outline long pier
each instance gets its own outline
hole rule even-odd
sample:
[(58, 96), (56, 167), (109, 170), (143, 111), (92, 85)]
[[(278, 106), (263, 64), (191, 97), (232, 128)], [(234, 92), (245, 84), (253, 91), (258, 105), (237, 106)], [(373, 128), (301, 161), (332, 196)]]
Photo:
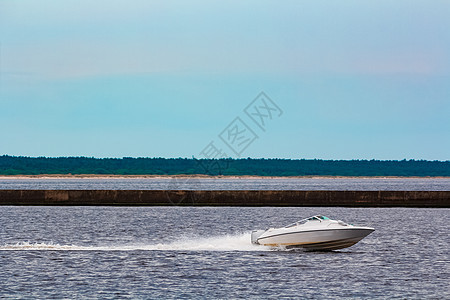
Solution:
[(48, 206), (169, 206), (173, 205), (180, 206), (316, 206), (369, 207), (427, 207), (446, 208), (450, 207), (450, 191), (320, 191), (316, 190), (312, 191), (264, 190), (260, 191), (248, 190), (122, 190), (0, 190), (0, 205), (25, 205)]

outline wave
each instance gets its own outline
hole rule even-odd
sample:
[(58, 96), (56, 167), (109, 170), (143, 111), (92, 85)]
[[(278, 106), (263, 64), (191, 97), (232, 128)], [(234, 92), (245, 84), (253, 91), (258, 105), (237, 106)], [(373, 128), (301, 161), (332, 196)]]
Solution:
[(200, 237), (188, 238), (181, 238), (177, 239), (173, 242), (167, 243), (143, 244), (131, 244), (117, 245), (117, 244), (89, 246), (71, 245), (62, 245), (53, 243), (25, 242), (21, 242), (14, 244), (10, 244), (0, 245), (0, 251), (12, 250), (15, 251), (34, 251), (38, 250), (45, 251), (134, 251), (138, 250), (151, 251), (234, 251), (269, 251), (273, 248), (259, 245), (253, 245), (250, 241), (250, 233), (228, 235), (204, 238)]

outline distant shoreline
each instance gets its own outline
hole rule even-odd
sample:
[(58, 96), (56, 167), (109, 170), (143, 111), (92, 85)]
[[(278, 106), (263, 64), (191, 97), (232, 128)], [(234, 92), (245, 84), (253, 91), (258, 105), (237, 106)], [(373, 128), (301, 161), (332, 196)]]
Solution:
[(0, 175), (0, 179), (171, 179), (175, 178), (216, 179), (450, 179), (450, 176), (331, 176), (319, 175), (297, 176), (268, 176), (246, 175), (220, 175), (216, 176), (200, 174), (192, 175), (116, 175), (112, 174), (108, 175), (104, 174), (40, 174), (38, 175)]
[(0, 176), (52, 177), (97, 178), (161, 178), (172, 177), (207, 178), (339, 178), (366, 178), (403, 178), (450, 177), (450, 161), (400, 160), (331, 160), (309, 159), (255, 159), (251, 158), (227, 159), (163, 158), (137, 158), (125, 157), (120, 159), (84, 157), (58, 157), (54, 158), (40, 157), (20, 157), (4, 155), (0, 157)]

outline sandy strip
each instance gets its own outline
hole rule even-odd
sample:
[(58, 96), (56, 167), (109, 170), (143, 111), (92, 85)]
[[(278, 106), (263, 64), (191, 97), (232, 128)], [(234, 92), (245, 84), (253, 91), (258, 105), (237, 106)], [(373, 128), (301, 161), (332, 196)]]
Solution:
[(450, 177), (440, 176), (433, 177), (431, 176), (357, 176), (255, 176), (249, 175), (241, 176), (227, 175), (213, 176), (201, 174), (189, 175), (117, 175), (109, 174), (111, 175), (99, 174), (40, 174), (38, 175), (0, 175), (0, 179), (4, 180), (5, 179), (134, 179), (162, 179), (185, 178), (212, 179), (298, 179), (372, 179), (446, 179), (450, 179)]

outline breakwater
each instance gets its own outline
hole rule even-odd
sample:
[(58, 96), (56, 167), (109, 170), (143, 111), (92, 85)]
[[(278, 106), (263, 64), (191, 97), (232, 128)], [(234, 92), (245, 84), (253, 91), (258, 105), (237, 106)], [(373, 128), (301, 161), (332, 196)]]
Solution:
[(26, 205), (93, 206), (167, 206), (171, 205), (188, 206), (333, 206), (356, 207), (450, 207), (450, 191), (309, 191), (283, 191), (224, 190), (86, 190), (0, 190), (0, 205)]

